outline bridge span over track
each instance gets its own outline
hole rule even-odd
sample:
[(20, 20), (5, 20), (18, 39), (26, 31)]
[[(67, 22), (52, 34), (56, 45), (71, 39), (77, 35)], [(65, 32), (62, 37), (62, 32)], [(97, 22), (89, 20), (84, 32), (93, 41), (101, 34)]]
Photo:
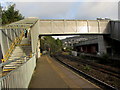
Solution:
[[(40, 51), (39, 47), (40, 47), (39, 35), (74, 35), (91, 34), (95, 35), (97, 34), (108, 35), (115, 39), (116, 39), (120, 40), (118, 32), (119, 34), (120, 32), (119, 27), (117, 28), (114, 27), (119, 26), (119, 21), (117, 21), (117, 25), (115, 20), (113, 23), (109, 23), (111, 22), (107, 20), (41, 20), (34, 18), (26, 18), (26, 19), (16, 22), (0, 27), (0, 44), (1, 48), (0, 52), (2, 51), (3, 58), (2, 60), (3, 62), (0, 66), (2, 69), (2, 71), (0, 75), (2, 75), (0, 81), (0, 89), (3, 88), (24, 88), (28, 87), (30, 81), (34, 70), (36, 66), (36, 59), (40, 57)], [(26, 39), (24, 36), (24, 30), (28, 30), (28, 36)], [(6, 74), (6, 71), (11, 73)], [(18, 78), (15, 81), (14, 77)]]
[(39, 34), (42, 35), (51, 34), (49, 35), (54, 34), (110, 34), (110, 25), (108, 20), (40, 20), (38, 21), (39, 25)]
[(36, 45), (40, 45), (38, 40), (38, 36), (41, 35), (72, 35), (89, 34), (99, 34), (110, 35), (111, 33), (111, 29), (110, 25), (109, 20), (41, 20), (34, 18), (26, 18), (26, 19), (15, 22), (5, 26), (1, 27), (0, 33), (1, 45), (3, 55), (5, 55), (11, 44), (16, 37), (19, 37), (20, 33), (24, 30), (26, 29), (26, 30), (30, 31), (31, 36), (32, 50), (33, 53), (36, 52), (36, 46), (38, 50), (38, 46)]

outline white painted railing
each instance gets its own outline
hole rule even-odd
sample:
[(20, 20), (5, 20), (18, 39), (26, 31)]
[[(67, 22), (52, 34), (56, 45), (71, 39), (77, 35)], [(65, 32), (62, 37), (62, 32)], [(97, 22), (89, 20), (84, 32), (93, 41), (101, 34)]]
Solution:
[(0, 90), (3, 89), (16, 88), (14, 89), (23, 88), (28, 88), (30, 81), (32, 77), (32, 75), (36, 66), (36, 59), (35, 55), (31, 58), (29, 59), (31, 60), (29, 60), (23, 64), (21, 66), (10, 72), (6, 75), (5, 76), (0, 78)]

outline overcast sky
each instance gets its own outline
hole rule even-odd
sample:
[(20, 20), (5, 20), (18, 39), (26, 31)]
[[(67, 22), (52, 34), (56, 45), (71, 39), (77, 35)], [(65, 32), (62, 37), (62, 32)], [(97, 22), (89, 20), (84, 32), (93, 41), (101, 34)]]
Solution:
[(16, 4), (16, 8), (26, 17), (37, 17), (41, 19), (90, 19), (88, 20), (93, 19), (94, 21), (97, 17), (101, 17), (103, 18), (107, 17), (113, 19), (118, 19), (118, 3), (116, 2), (17, 2)]
[[(56, 0), (44, 0), (44, 3), (43, 0), (0, 0), (2, 2), (12, 1), (16, 1), (16, 9), (17, 9), (26, 17), (37, 17), (41, 19), (73, 19), (92, 20), (90, 19), (94, 20), (98, 17), (100, 17), (104, 18), (107, 17), (116, 20), (118, 19), (118, 1), (120, 0), (59, 0), (55, 2), (52, 2)], [(41, 1), (42, 2), (37, 2), (37, 1)], [(5, 3), (1, 3), (4, 4), (5, 6)], [(51, 2), (46, 2), (49, 1)], [(60, 2), (63, 1), (65, 2)]]
[[(106, 17), (110, 18), (114, 20), (117, 20), (118, 18), (118, 2), (119, 0), (88, 0), (61, 0), (54, 2), (56, 0), (49, 0), (49, 3), (48, 0), (44, 0), (44, 3), (43, 0), (13, 0), (9, 0), (9, 1), (16, 1), (16, 9), (17, 9), (26, 17), (38, 17), (40, 19), (75, 19), (90, 20), (94, 20), (98, 17), (104, 18)], [(4, 1), (2, 3), (4, 6), (5, 4), (4, 2), (6, 1), (7, 2), (8, 0), (1, 0), (0, 1)]]

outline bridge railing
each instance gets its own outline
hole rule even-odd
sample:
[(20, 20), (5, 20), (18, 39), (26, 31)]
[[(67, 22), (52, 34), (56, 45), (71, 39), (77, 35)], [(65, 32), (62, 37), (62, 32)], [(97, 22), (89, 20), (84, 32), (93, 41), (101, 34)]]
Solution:
[(12, 29), (0, 28), (0, 41), (2, 50), (3, 56), (2, 62), (6, 62), (14, 49), (16, 44), (19, 43), (20, 43), (20, 40), (21, 42), (23, 35), (24, 37), (24, 31), (21, 29), (14, 29), (16, 30)]
[(17, 44), (21, 42), (23, 35), (24, 37), (24, 32), (22, 31), (20, 36), (15, 38), (15, 40), (14, 40), (9, 48), (4, 56), (2, 60), (2, 62), (6, 62), (10, 56), (16, 45)]
[[(26, 57), (21, 57), (24, 58), (26, 58), (25, 62), (17, 68), (8, 73), (4, 76), (3, 75), (0, 79), (0, 90), (3, 89), (16, 88), (14, 89), (21, 88), (28, 88), (30, 81), (36, 65), (36, 58), (34, 54), (33, 54), (31, 58), (30, 58), (28, 61)], [(8, 64), (20, 59), (22, 59), (20, 58), (18, 59), (13, 60), (10, 62), (6, 62), (2, 64), (0, 64), (0, 68), (1, 67)]]

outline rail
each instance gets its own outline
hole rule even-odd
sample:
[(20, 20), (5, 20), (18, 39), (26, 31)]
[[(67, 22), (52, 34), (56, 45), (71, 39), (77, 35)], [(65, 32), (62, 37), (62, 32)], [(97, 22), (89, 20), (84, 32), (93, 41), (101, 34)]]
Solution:
[(15, 69), (10, 72), (8, 72), (4, 77), (3, 75), (0, 79), (0, 90), (5, 89), (14, 88), (15, 89), (24, 88), (28, 88), (28, 86), (30, 82), (32, 75), (36, 65), (36, 60), (35, 53), (34, 55), (33, 53), (31, 58), (26, 58), (26, 56), (23, 56), (19, 58), (15, 59), (11, 61), (8, 61), (2, 64), (0, 64), (0, 67), (2, 67), (16, 61), (22, 59), (20, 58), (25, 58), (24, 63), (19, 66)]
[(99, 86), (105, 89), (112, 90), (116, 90), (118, 89), (114, 87), (110, 85), (109, 85), (106, 83), (96, 78), (94, 78), (94, 77), (87, 74), (80, 70), (79, 70), (76, 68), (62, 61), (55, 56), (51, 56), (54, 58), (55, 58), (55, 60), (59, 61), (61, 63), (74, 71), (80, 75), (81, 75), (85, 78), (86, 78), (91, 81), (95, 83)]

